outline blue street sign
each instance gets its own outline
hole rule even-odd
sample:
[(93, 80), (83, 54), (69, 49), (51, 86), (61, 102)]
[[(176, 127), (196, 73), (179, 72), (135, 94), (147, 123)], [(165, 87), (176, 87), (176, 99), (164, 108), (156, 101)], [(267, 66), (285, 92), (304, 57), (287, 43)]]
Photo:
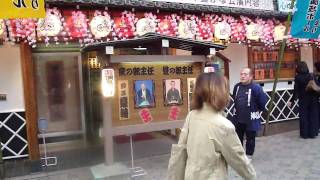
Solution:
[(291, 33), (292, 37), (297, 38), (302, 38), (317, 39), (320, 33), (319, 26), (320, 21), (319, 0), (297, 0), (296, 7), (296, 11), (293, 16), (292, 24), (291, 29)]

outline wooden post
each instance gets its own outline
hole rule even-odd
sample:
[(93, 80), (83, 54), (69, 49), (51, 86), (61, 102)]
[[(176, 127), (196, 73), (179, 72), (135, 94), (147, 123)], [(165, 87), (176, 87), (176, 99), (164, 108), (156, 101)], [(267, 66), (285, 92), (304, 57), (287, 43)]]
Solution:
[[(291, 20), (292, 12), (289, 12), (287, 19), (285, 31), (284, 33), (285, 37), (282, 41), (278, 57), (279, 57), (277, 66), (276, 67), (275, 82), (274, 80), (273, 90), (271, 96), (270, 102), (268, 106), (268, 113), (266, 121), (264, 128), (263, 135), (266, 135), (268, 131), (268, 127), (271, 114), (272, 110), (274, 107), (273, 101), (275, 96), (276, 87), (277, 85), (278, 79), (280, 72), (281, 63), (283, 62), (284, 56), (284, 52), (287, 38), (286, 37), (288, 33), (289, 28), (291, 24)], [(294, 6), (295, 0), (291, 0), (291, 2), (290, 9), (292, 10)]]
[(29, 156), (29, 159), (34, 160), (39, 160), (40, 158), (38, 139), (38, 133), (37, 118), (38, 114), (37, 103), (36, 84), (35, 77), (34, 62), (32, 58), (32, 56), (31, 47), (27, 44), (22, 42), (20, 43), (21, 57), (21, 61), (23, 81), (24, 96), (25, 108), (26, 122), (27, 136)]
[(105, 160), (105, 164), (108, 165), (109, 165), (113, 164), (114, 160), (113, 143), (112, 123), (112, 99), (110, 98), (102, 97), (103, 99), (102, 98), (103, 118), (103, 125), (104, 143)]

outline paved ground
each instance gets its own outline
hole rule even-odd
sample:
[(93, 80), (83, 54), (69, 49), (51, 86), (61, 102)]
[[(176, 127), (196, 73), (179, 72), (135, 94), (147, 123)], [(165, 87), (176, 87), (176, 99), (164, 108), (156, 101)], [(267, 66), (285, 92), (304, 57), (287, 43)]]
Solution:
[[(313, 139), (299, 139), (297, 130), (291, 132), (265, 137), (261, 137), (257, 138), (256, 151), (253, 162), (258, 175), (258, 180), (320, 180), (320, 137)], [(166, 153), (161, 155), (155, 154), (149, 157), (138, 157), (135, 164), (145, 169), (148, 173), (146, 176), (134, 179), (139, 180), (161, 180), (165, 179), (169, 155)], [(12, 178), (6, 178), (12, 180), (22, 180), (26, 179), (43, 180), (88, 180), (92, 179), (89, 167), (85, 167), (83, 168), (73, 169), (62, 171), (56, 171)], [(152, 139), (136, 144), (137, 148), (143, 151), (151, 146), (146, 144), (151, 143)], [(242, 179), (230, 168), (229, 175), (229, 179), (234, 180)], [(167, 142), (163, 148), (168, 152), (169, 146)], [(131, 164), (126, 161), (127, 166)], [(150, 147), (156, 149), (156, 147)]]

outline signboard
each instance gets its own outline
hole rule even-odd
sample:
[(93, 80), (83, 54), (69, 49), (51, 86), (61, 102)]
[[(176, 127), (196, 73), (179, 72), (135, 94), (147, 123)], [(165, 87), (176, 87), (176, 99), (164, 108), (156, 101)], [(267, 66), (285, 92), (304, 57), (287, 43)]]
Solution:
[(320, 15), (319, 8), (319, 4), (318, 0), (298, 0), (296, 4), (296, 8), (297, 10), (294, 14), (292, 22), (291, 31), (291, 33), (292, 37), (297, 38), (307, 38), (314, 39), (318, 38), (319, 34), (320, 34), (319, 27), (320, 19), (319, 21)]
[(242, 8), (258, 9), (265, 10), (274, 10), (274, 5), (272, 0), (148, 0), (150, 1), (154, 1), (171, 2), (182, 3), (197, 4), (202, 5), (221, 6), (231, 7)]
[(107, 97), (111, 97), (114, 96), (115, 90), (115, 88), (114, 69), (109, 68), (107, 69), (103, 69), (102, 72), (102, 92), (103, 96)]
[(46, 16), (45, 9), (45, 4), (44, 0), (1, 0), (0, 13), (0, 18), (6, 19), (9, 18), (43, 18)]
[(289, 12), (290, 10), (290, 5), (292, 0), (278, 0), (278, 11), (285, 12)]

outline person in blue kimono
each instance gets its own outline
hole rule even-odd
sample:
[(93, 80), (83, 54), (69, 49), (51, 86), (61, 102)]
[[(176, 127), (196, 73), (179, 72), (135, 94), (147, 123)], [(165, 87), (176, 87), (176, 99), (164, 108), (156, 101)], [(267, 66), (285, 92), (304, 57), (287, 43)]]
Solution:
[(138, 107), (143, 107), (153, 105), (154, 101), (153, 103), (152, 95), (150, 91), (143, 82), (142, 84), (141, 82), (141, 86), (136, 95), (136, 98)]
[(304, 62), (302, 61), (297, 63), (296, 74), (294, 82), (294, 90), (290, 105), (288, 106), (291, 106), (294, 101), (294, 100), (299, 99), (298, 103), (299, 107), (299, 121), (300, 133), (300, 137), (304, 139), (311, 138), (315, 138), (318, 134), (319, 124), (318, 95), (313, 92), (307, 91), (306, 92), (306, 87), (309, 81), (313, 78), (314, 78), (312, 74), (309, 73), (308, 65)]
[(267, 97), (261, 86), (253, 82), (253, 76), (251, 68), (243, 68), (240, 73), (240, 82), (235, 85), (233, 90), (234, 108), (235, 110), (233, 118), (233, 122), (236, 128), (236, 131), (241, 142), (243, 145), (244, 136), (246, 136), (246, 154), (250, 159), (254, 153), (255, 147), (255, 138), (257, 134), (261, 127), (261, 112), (265, 110), (265, 108), (267, 101)]

